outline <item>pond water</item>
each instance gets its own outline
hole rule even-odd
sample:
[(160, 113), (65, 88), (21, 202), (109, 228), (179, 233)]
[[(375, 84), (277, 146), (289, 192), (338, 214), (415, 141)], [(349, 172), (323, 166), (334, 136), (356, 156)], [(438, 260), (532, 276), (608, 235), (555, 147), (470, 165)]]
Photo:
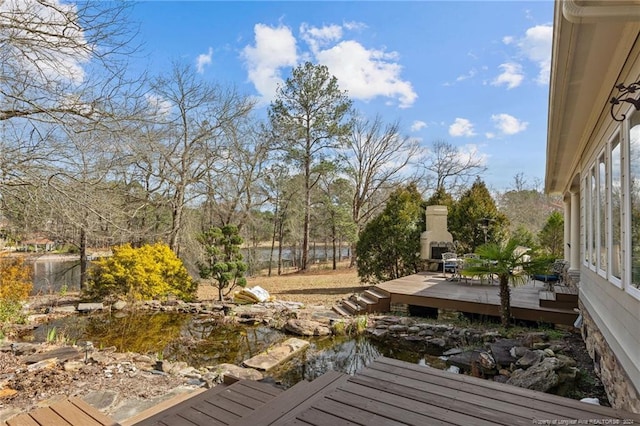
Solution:
[[(55, 337), (71, 342), (91, 341), (96, 348), (116, 347), (119, 352), (133, 352), (162, 357), (169, 361), (183, 361), (196, 368), (224, 363), (240, 364), (245, 360), (265, 350), (270, 346), (289, 337), (279, 331), (268, 327), (227, 324), (207, 318), (171, 313), (113, 313), (107, 314), (77, 315), (55, 320), (36, 329), (23, 339), (44, 342), (55, 327)], [(440, 352), (424, 348), (417, 351), (415, 345), (403, 347), (396, 342), (378, 340), (362, 336), (354, 337), (309, 338), (310, 348), (268, 374), (288, 388), (303, 379), (312, 380), (330, 369), (351, 374), (381, 355), (415, 363), (432, 365), (437, 368), (445, 368), (444, 362), (439, 358)]]

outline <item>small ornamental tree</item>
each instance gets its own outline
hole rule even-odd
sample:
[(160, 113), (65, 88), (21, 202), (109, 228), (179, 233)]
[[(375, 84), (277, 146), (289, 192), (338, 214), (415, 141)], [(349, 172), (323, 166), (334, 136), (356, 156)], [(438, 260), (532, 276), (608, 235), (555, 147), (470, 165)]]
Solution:
[(243, 240), (236, 225), (226, 225), (221, 228), (217, 227), (213, 227), (199, 235), (198, 240), (204, 248), (206, 260), (198, 263), (200, 277), (204, 279), (211, 279), (218, 290), (219, 300), (223, 301), (225, 296), (229, 294), (236, 286), (246, 287), (246, 278), (243, 277), (247, 269), (247, 265), (243, 261), (243, 257), (240, 251)]
[(197, 282), (192, 279), (182, 262), (166, 244), (158, 243), (151, 245), (144, 245), (139, 248), (133, 248), (128, 244), (112, 248), (113, 256), (101, 259), (95, 262), (89, 273), (87, 295), (93, 298), (102, 298), (109, 297), (118, 298), (122, 297), (133, 300), (166, 299), (171, 296), (187, 301), (195, 299), (197, 288)]

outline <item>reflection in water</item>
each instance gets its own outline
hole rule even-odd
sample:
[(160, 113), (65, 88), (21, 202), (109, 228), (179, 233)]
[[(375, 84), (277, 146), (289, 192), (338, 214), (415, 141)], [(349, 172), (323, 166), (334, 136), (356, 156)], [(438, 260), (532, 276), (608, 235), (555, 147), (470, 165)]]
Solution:
[(33, 263), (34, 267), (34, 271), (32, 295), (60, 293), (63, 288), (70, 292), (75, 291), (79, 291), (80, 283), (80, 267), (79, 260), (67, 260), (46, 258), (48, 259), (38, 259)]
[[(196, 368), (212, 366), (224, 363), (239, 364), (287, 338), (282, 332), (268, 327), (230, 324), (211, 318), (172, 313), (148, 313), (136, 312), (127, 314), (120, 313), (108, 314), (78, 315), (52, 321), (36, 329), (28, 339), (42, 342), (46, 340), (48, 331), (55, 327), (57, 336), (64, 336), (68, 342), (92, 341), (96, 348), (116, 347), (118, 352), (135, 352), (155, 356), (161, 354), (167, 361), (183, 361)], [(344, 337), (311, 338), (309, 349), (267, 374), (287, 388), (302, 380), (312, 380), (331, 370), (352, 374), (364, 367), (381, 355), (414, 363), (441, 368), (445, 368), (440, 349), (419, 348), (414, 344), (404, 346), (397, 341), (377, 340), (361, 336), (356, 338)]]

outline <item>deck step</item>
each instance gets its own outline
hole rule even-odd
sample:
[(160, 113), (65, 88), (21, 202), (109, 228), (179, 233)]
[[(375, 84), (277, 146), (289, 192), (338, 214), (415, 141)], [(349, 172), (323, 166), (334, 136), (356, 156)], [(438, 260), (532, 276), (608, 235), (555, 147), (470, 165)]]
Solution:
[(374, 288), (369, 288), (371, 289), (368, 289), (363, 292), (363, 296), (376, 300), (378, 302), (384, 299), (388, 299), (391, 297), (387, 294), (385, 294), (378, 290)]
[(350, 314), (355, 315), (361, 313), (362, 309), (358, 304), (351, 300), (343, 300), (342, 303), (342, 307), (346, 309)]
[[(539, 292), (539, 306), (545, 308), (566, 309), (570, 309), (577, 308), (578, 306), (577, 294), (575, 299), (572, 299), (570, 295), (545, 290)], [(562, 296), (564, 297), (557, 297)]]
[(577, 305), (578, 297), (578, 289), (566, 286), (554, 286), (554, 290), (556, 295), (556, 300), (564, 302), (575, 302)]
[(333, 305), (332, 308), (333, 311), (342, 316), (351, 316), (350, 312), (345, 309), (342, 305)]

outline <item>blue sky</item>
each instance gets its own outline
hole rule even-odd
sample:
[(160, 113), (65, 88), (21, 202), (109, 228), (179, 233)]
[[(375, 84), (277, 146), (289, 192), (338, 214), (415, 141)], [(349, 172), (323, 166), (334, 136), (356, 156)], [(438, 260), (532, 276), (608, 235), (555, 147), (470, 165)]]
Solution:
[(192, 2), (144, 1), (135, 5), (132, 19), (140, 24), (139, 41), (144, 43), (143, 65), (153, 74), (167, 70), (171, 62), (177, 60), (192, 64), (205, 79), (218, 83), (235, 85), (241, 92), (258, 98), (263, 110), (273, 98), (277, 85), (288, 77), (292, 67), (307, 60), (326, 65), (354, 101), (354, 106), (365, 116), (381, 115), (386, 121), (400, 120), (404, 133), (419, 140), (427, 148), (434, 140), (445, 140), (469, 155), (482, 159), (488, 168), (483, 178), (490, 188), (500, 190), (513, 185), (515, 175), (522, 173), (529, 184), (542, 183), (545, 164), (548, 87), (552, 35), (553, 1), (448, 1), (399, 2), (275, 1), (234, 2), (202, 1)]

